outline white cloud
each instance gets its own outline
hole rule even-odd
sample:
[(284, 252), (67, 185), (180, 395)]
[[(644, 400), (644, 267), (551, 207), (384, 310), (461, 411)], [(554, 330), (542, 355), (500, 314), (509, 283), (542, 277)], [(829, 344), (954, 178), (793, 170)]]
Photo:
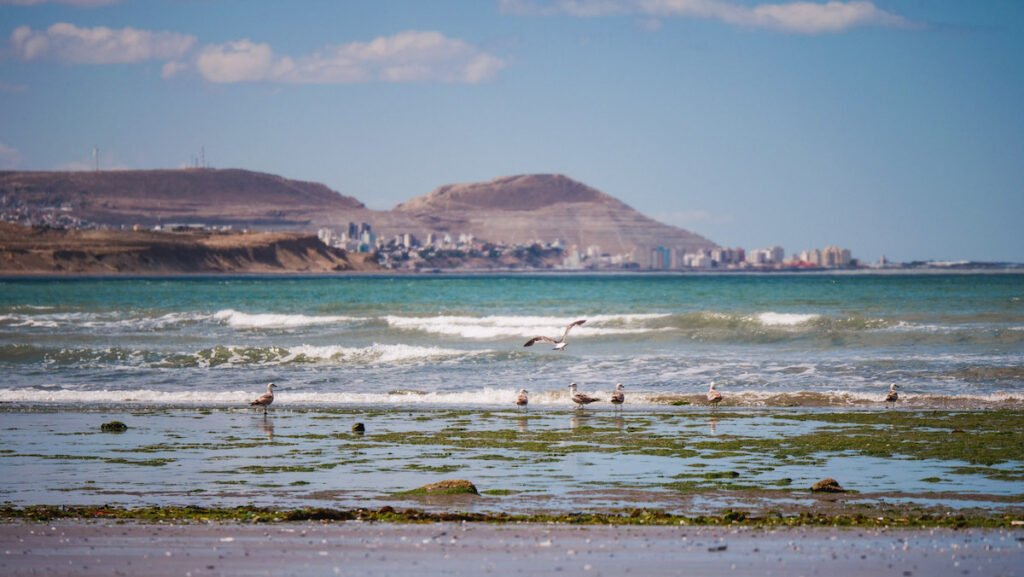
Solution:
[(170, 61), (172, 62), (167, 62), (163, 65), (161, 73), (162, 78), (168, 79), (178, 75), (189, 69), (190, 67), (188, 63), (177, 61)]
[(22, 159), (20, 153), (15, 149), (0, 143), (0, 169), (4, 170), (8, 170), (16, 168), (21, 164)]
[[(254, 43), (248, 40), (242, 40), (204, 47), (196, 60), (196, 66), (202, 76), (208, 81), (220, 83), (254, 82), (268, 79), (276, 68), (274, 55), (269, 45), (264, 43)], [(283, 65), (285, 59), (277, 59)]]
[(44, 30), (35, 30), (27, 26), (18, 27), (11, 33), (10, 42), (16, 54), (25, 60), (49, 59), (78, 64), (100, 64), (131, 63), (152, 60), (173, 60), (188, 54), (195, 42), (195, 37), (171, 32), (153, 31), (130, 28), (114, 29), (103, 27), (81, 28), (69, 23), (57, 23)]
[(921, 25), (876, 7), (873, 2), (862, 0), (830, 0), (823, 2), (800, 1), (747, 5), (721, 0), (553, 0), (544, 4), (533, 0), (499, 0), (499, 8), (503, 13), (519, 15), (542, 15), (565, 14), (578, 17), (593, 17), (614, 14), (627, 14), (647, 18), (659, 18), (676, 17), (715, 20), (733, 25), (804, 34), (817, 34), (841, 32), (856, 27), (875, 26), (913, 28)]
[(311, 54), (293, 59), (276, 55), (268, 44), (242, 40), (204, 47), (196, 60), (197, 69), (206, 80), (217, 83), (259, 82), (338, 84), (376, 81), (391, 82), (413, 82), (436, 81), (474, 84), (489, 79), (505, 66), (503, 61), (461, 40), (449, 38), (438, 32), (424, 31), (405, 31), (392, 36), (379, 37), (368, 42), (358, 42), (326, 47)]
[(9, 5), (32, 6), (49, 3), (63, 4), (68, 5), (84, 7), (93, 7), (116, 4), (122, 0), (0, 0), (0, 5)]

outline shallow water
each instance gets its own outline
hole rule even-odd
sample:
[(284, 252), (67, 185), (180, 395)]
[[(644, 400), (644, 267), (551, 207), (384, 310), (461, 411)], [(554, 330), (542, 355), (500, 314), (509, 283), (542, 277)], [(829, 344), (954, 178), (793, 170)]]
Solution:
[[(0, 413), (0, 474), (5, 480), (5, 499), (17, 505), (48, 504), (177, 505), (303, 507), (375, 507), (393, 505), (460, 510), (519, 512), (614, 511), (638, 507), (651, 507), (682, 514), (777, 507), (813, 510), (822, 499), (806, 489), (824, 477), (836, 477), (851, 494), (839, 497), (848, 503), (909, 502), (931, 507), (1021, 510), (1024, 499), (1021, 482), (957, 471), (968, 463), (958, 459), (881, 458), (847, 453), (825, 453), (789, 459), (755, 449), (718, 451), (714, 444), (737, 439), (792, 438), (820, 432), (832, 435), (854, 433), (813, 417), (834, 413), (793, 409), (805, 419), (790, 419), (759, 410), (711, 415), (705, 410), (662, 408), (657, 410), (603, 411), (544, 410), (483, 412), (429, 409), (272, 411), (270, 415), (242, 410), (196, 410), (163, 408), (131, 412), (118, 409), (89, 411), (7, 411)], [(463, 478), (474, 481), (483, 496), (459, 501), (412, 498), (397, 494), (440, 479)], [(130, 427), (123, 433), (101, 433), (100, 423), (119, 419)], [(1002, 470), (1024, 473), (1024, 454), (1002, 464)], [(355, 422), (365, 423), (365, 435), (350, 431)]]

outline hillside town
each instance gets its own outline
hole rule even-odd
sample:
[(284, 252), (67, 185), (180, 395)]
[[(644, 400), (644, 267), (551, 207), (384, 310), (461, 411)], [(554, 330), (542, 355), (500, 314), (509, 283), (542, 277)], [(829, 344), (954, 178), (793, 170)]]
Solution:
[(350, 222), (347, 227), (340, 230), (325, 227), (318, 230), (318, 237), (325, 245), (358, 253), (376, 253), (380, 264), (389, 269), (414, 271), (438, 268), (535, 268), (571, 271), (593, 270), (712, 271), (744, 271), (854, 269), (862, 267), (861, 263), (852, 257), (851, 250), (834, 246), (804, 250), (787, 258), (782, 247), (776, 246), (748, 251), (742, 248), (717, 248), (695, 252), (687, 252), (663, 246), (621, 254), (609, 254), (596, 245), (587, 246), (567, 245), (560, 238), (549, 241), (539, 240), (514, 244), (497, 243), (475, 238), (471, 234), (430, 233), (422, 240), (409, 232), (386, 237), (375, 233), (371, 224)]

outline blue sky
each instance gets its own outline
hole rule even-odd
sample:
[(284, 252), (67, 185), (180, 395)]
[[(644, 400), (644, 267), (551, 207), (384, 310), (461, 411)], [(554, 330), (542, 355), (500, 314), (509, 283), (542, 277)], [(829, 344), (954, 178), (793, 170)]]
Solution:
[(173, 168), (186, 165), (203, 150), (213, 167), (238, 167), (320, 182), (381, 209), (444, 185), (524, 173), (562, 173), (615, 196), (654, 218), (698, 232), (723, 245), (756, 248), (779, 243), (790, 253), (831, 244), (849, 247), (861, 260), (962, 259), (1024, 261), (1024, 3), (1011, 0), (882, 0), (868, 1), (708, 0), (466, 0), (462, 1), (0, 0), (0, 169), (87, 169), (96, 145), (104, 168)]

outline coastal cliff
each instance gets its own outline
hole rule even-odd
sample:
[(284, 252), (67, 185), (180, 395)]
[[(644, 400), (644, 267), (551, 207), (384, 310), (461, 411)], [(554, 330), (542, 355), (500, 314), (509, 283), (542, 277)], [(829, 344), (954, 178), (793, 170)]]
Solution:
[(0, 223), (0, 274), (150, 274), (213, 273), (323, 273), (349, 271), (374, 271), (380, 269), (371, 255), (355, 254), (326, 246), (313, 235), (287, 232), (231, 233), (196, 232), (174, 233), (138, 231), (57, 230)]

